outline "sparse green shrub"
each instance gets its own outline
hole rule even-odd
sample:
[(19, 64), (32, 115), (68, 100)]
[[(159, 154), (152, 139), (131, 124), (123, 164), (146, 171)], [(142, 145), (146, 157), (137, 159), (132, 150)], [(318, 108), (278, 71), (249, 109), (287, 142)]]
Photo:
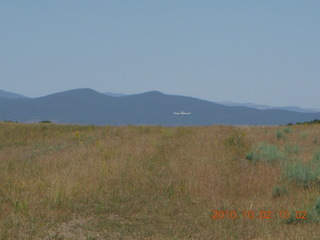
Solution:
[(304, 187), (309, 187), (315, 183), (317, 183), (316, 182), (318, 178), (318, 169), (314, 169), (311, 165), (307, 164), (305, 164), (298, 162), (300, 163), (295, 163), (289, 166), (286, 171), (288, 179), (291, 181), (295, 182), (300, 185)]
[(315, 152), (313, 156), (312, 162), (318, 165), (318, 168), (320, 168), (320, 150), (319, 150)]
[(299, 209), (295, 211), (290, 211), (290, 215), (287, 219), (285, 218), (284, 217), (284, 222), (288, 224), (305, 223), (319, 223), (320, 221), (320, 198), (318, 198), (316, 202), (314, 207), (309, 209)]
[(284, 133), (288, 133), (292, 132), (292, 128), (288, 126), (284, 128), (283, 131)]
[(225, 145), (228, 146), (236, 146), (241, 145), (242, 140), (243, 136), (239, 134), (237, 135), (233, 135), (228, 137), (225, 141)]
[(277, 130), (276, 135), (277, 139), (282, 139), (284, 136), (281, 130)]
[[(228, 137), (228, 138), (224, 140), (224, 143), (227, 148), (234, 152), (236, 156), (241, 156), (245, 155), (248, 151), (249, 149), (249, 145), (246, 136), (245, 132), (235, 131)], [(237, 158), (238, 157), (234, 158), (237, 159)]]
[(287, 134), (291, 132), (292, 130), (293, 129), (289, 126), (286, 127), (282, 130), (278, 130), (276, 131), (276, 135), (277, 139), (285, 139), (286, 141), (286, 137), (285, 133)]
[(318, 214), (320, 214), (320, 198), (318, 198), (315, 204), (315, 212)]
[(300, 150), (299, 151), (299, 146), (295, 145), (287, 144), (285, 147), (285, 151), (290, 154), (298, 154)]
[(97, 138), (94, 136), (90, 136), (86, 137), (84, 140), (83, 138), (83, 143), (86, 144), (90, 144), (97, 143), (98, 142), (98, 138)]
[(306, 140), (308, 138), (309, 134), (307, 133), (302, 133), (301, 132), (300, 137), (302, 140)]
[(14, 209), (16, 212), (21, 211), (21, 212), (28, 211), (29, 209), (29, 205), (27, 201), (12, 200), (12, 205)]
[(288, 194), (288, 190), (287, 190), (286, 186), (275, 186), (272, 191), (272, 196), (273, 198), (277, 198), (286, 194)]
[(272, 162), (273, 162), (285, 159), (285, 155), (275, 146), (263, 143), (261, 143), (250, 152), (246, 155), (246, 158), (255, 162), (257, 161)]
[(250, 152), (246, 155), (246, 159), (250, 160), (254, 160), (255, 156), (254, 152), (252, 151)]
[[(308, 210), (309, 209), (298, 209), (300, 210), (290, 211), (289, 216), (288, 218), (283, 218), (283, 220), (286, 224), (290, 224), (305, 223), (314, 222), (314, 216), (313, 218), (314, 213), (313, 212)], [(287, 214), (286, 216), (288, 216)]]

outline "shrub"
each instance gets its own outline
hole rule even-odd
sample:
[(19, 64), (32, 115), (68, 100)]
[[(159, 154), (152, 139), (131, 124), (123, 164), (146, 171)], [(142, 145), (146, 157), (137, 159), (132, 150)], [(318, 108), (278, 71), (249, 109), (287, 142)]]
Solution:
[(285, 147), (286, 152), (290, 154), (298, 154), (299, 152), (299, 146), (295, 145), (287, 144)]
[[(300, 210), (290, 211), (290, 214), (288, 218), (285, 218), (283, 219), (286, 224), (290, 224), (305, 223), (315, 222), (316, 220), (316, 218), (314, 216), (314, 212), (307, 209), (298, 209)], [(302, 215), (299, 214), (299, 212), (303, 214)], [(303, 215), (305, 214), (306, 212), (306, 215)]]
[(309, 134), (305, 132), (306, 133), (301, 133), (300, 136), (300, 138), (304, 140), (308, 138)]
[(244, 142), (243, 141), (245, 137), (245, 133), (235, 133), (235, 134), (228, 137), (225, 141), (225, 145), (228, 146), (235, 146), (242, 147), (244, 146)]
[[(289, 224), (306, 223), (318, 223), (320, 222), (320, 218), (317, 212), (313, 210), (298, 210), (298, 211), (292, 211), (291, 212), (290, 217), (287, 219), (285, 219), (285, 223)], [(298, 218), (297, 218), (296, 214), (297, 212), (300, 211), (301, 212), (306, 211), (306, 219)]]
[(318, 165), (319, 168), (320, 166), (320, 150), (319, 150), (315, 152), (313, 156), (312, 162)]
[(43, 120), (43, 121), (38, 122), (40, 123), (53, 123), (51, 121), (47, 120)]
[(284, 128), (283, 131), (284, 133), (288, 133), (292, 132), (292, 128), (288, 126)]
[(305, 122), (308, 124), (320, 124), (320, 120), (319, 119), (315, 119), (309, 122)]
[(309, 187), (317, 181), (318, 177), (318, 169), (315, 169), (311, 166), (307, 164), (305, 164), (298, 162), (300, 163), (295, 163), (291, 165), (287, 168), (287, 176), (289, 180), (295, 182), (300, 185), (304, 187)]
[(246, 158), (255, 162), (258, 161), (270, 162), (274, 162), (279, 160), (283, 160), (285, 157), (285, 155), (275, 146), (267, 144), (261, 143), (250, 152), (246, 155)]
[(284, 136), (281, 130), (277, 130), (276, 135), (277, 139), (282, 139)]
[(315, 204), (315, 212), (318, 214), (320, 214), (320, 198), (318, 198)]
[(287, 190), (286, 186), (275, 186), (272, 191), (272, 196), (273, 198), (277, 198), (283, 195), (288, 194), (288, 190)]
[(255, 157), (256, 159), (254, 152), (253, 151), (249, 152), (246, 156), (246, 159), (250, 160), (254, 160)]
[[(305, 223), (319, 223), (320, 221), (320, 198), (318, 198), (315, 204), (315, 206), (314, 208), (306, 209), (300, 209), (296, 211), (290, 211), (290, 215), (289, 218), (285, 219), (284, 218), (284, 222), (288, 224)], [(300, 215), (299, 212), (301, 213), (305, 212), (306, 213), (305, 217), (304, 215)], [(300, 216), (303, 216), (307, 219), (304, 219)]]

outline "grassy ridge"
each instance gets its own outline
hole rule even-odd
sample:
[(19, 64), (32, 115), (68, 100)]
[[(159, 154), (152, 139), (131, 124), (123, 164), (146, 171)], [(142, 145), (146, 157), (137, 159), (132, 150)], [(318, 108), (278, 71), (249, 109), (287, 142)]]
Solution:
[[(320, 196), (318, 158), (320, 146), (320, 126), (264, 127), (234, 127), (224, 126), (171, 128), (152, 126), (107, 127), (39, 124), (0, 123), (0, 239), (303, 239), (318, 239), (320, 231), (315, 207)], [(277, 212), (302, 210), (303, 208), (313, 220), (308, 222), (290, 221), (280, 218)], [(301, 178), (299, 170), (291, 169), (301, 164), (311, 169), (313, 178), (307, 185), (299, 183)], [(244, 218), (239, 214), (250, 210), (255, 212), (264, 211), (272, 211), (272, 219)], [(236, 211), (241, 218), (233, 219), (212, 219), (214, 210), (221, 211)]]

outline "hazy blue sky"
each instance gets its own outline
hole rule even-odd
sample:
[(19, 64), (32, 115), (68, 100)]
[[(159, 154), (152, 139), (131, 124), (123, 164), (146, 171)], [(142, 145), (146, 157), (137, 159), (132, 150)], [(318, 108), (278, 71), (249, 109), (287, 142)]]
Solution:
[(41, 96), (56, 92), (77, 88), (89, 87), (101, 92), (109, 91), (128, 94), (156, 90), (171, 94), (186, 95), (214, 101), (251, 102), (261, 104), (282, 106), (295, 105), (320, 109), (320, 0), (236, 0), (232, 1), (196, 0), (89, 0), (85, 1), (77, 0), (55, 1), (36, 0), (22, 1), (0, 0), (0, 89), (23, 94), (30, 97)]

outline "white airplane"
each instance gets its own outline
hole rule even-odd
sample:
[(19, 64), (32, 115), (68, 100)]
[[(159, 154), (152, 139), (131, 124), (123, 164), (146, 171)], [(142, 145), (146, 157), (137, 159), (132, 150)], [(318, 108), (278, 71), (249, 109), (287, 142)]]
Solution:
[(184, 112), (183, 110), (180, 112), (173, 112), (173, 114), (178, 115), (189, 115), (192, 113), (190, 112)]

